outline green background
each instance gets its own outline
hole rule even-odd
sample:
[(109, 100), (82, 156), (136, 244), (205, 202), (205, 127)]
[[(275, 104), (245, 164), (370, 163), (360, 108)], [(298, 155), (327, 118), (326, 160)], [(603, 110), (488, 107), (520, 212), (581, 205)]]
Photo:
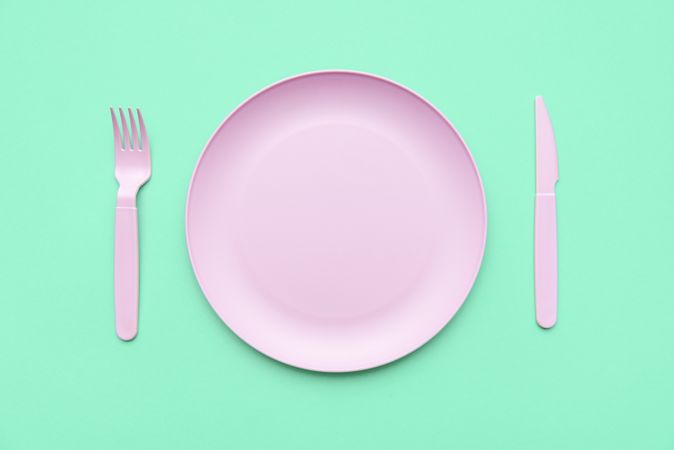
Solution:
[[(671, 0), (630, 2), (513, 0), (505, 2), (345, 1), (228, 2), (218, 1), (0, 1), (0, 432), (0, 449), (295, 449), (674, 449), (674, 329), (672, 173), (674, 166), (674, 4)], [(239, 102), (269, 83), (300, 72), (330, 68), (364, 70), (392, 78), (428, 98), (453, 121), (472, 151), (484, 181), (489, 211), (488, 241), (484, 263), (472, 293), (454, 320), (427, 346), (394, 364), (362, 373), (327, 375), (294, 369), (264, 357), (244, 344), (222, 324), (205, 300), (192, 273), (184, 240), (184, 206), (188, 183), (199, 153), (217, 125)], [(121, 343), (114, 335), (112, 277), (113, 214), (116, 190), (109, 105), (141, 106), (153, 146), (153, 177), (140, 194), (141, 284), (140, 334), (132, 343)], [(558, 186), (560, 306), (558, 326), (547, 332), (535, 326), (533, 290), (534, 95), (544, 95), (557, 133), (561, 179)]]

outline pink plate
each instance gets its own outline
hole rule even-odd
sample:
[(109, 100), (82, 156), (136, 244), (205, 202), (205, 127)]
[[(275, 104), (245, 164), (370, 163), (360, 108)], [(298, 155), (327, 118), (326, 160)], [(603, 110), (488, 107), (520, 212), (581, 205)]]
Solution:
[(453, 317), (470, 291), (480, 266), (486, 238), (486, 206), (481, 181), (470, 152), (452, 125), (428, 102), (405, 87), (373, 75), (343, 71), (327, 71), (300, 75), (269, 86), (244, 102), (220, 125), (203, 151), (192, 178), (186, 208), (187, 243), (196, 276), (207, 299), (223, 321), (248, 344), (274, 359), (305, 369), (332, 372), (356, 371), (382, 365), (408, 354), (432, 338)]

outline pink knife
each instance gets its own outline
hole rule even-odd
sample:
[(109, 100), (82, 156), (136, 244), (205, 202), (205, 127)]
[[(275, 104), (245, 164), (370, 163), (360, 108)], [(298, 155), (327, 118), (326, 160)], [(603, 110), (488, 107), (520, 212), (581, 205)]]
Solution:
[(541, 96), (535, 98), (536, 130), (536, 192), (535, 215), (535, 289), (536, 321), (542, 328), (551, 328), (557, 322), (557, 290), (558, 282), (557, 259), (557, 238), (555, 186), (558, 180), (558, 170), (557, 149), (552, 126), (547, 109)]

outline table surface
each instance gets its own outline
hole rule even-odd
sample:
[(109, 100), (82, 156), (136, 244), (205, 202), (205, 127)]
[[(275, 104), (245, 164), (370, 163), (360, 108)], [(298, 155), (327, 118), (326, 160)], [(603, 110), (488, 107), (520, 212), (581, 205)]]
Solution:
[[(535, 0), (452, 2), (409, 1), (179, 2), (0, 1), (0, 194), (2, 202), (0, 280), (0, 449), (19, 449), (415, 449), (670, 449), (674, 447), (674, 327), (672, 170), (674, 166), (674, 2), (545, 1)], [(484, 180), (490, 224), (485, 259), (475, 287), (455, 319), (425, 347), (394, 364), (361, 373), (334, 375), (295, 370), (257, 353), (232, 334), (208, 305), (193, 276), (184, 240), (184, 206), (189, 178), (204, 144), (222, 119), (248, 95), (280, 78), (329, 67), (367, 71), (391, 78), (421, 93), (447, 115), (468, 143)], [(131, 344), (114, 336), (112, 277), (113, 213), (116, 193), (109, 105), (139, 106), (143, 110), (153, 147), (153, 177), (140, 193), (141, 289), (140, 334)], [(543, 94), (554, 122), (559, 150), (559, 324), (548, 332), (535, 326), (533, 288), (534, 96)]]

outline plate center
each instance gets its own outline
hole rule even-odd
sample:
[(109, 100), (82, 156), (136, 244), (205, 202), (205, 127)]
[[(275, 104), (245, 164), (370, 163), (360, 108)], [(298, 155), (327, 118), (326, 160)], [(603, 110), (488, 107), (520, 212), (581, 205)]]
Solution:
[(237, 250), (249, 281), (274, 308), (283, 305), (290, 313), (327, 321), (353, 321), (393, 307), (401, 300), (415, 298), (409, 294), (422, 280), (422, 275), (431, 261), (437, 232), (434, 226), (437, 222), (423, 170), (416, 166), (405, 148), (372, 127), (335, 122), (304, 127), (278, 140), (256, 155), (237, 192), (237, 215), (233, 218)]

